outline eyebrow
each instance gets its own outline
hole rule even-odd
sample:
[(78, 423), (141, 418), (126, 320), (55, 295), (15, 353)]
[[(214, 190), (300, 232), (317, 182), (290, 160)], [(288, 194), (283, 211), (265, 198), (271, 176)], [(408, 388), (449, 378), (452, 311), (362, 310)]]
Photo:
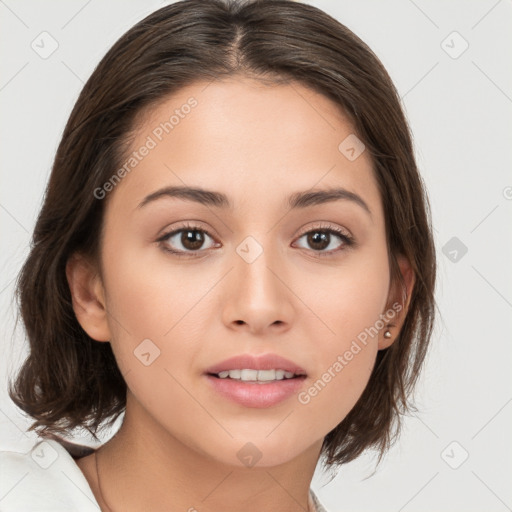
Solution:
[[(158, 190), (146, 196), (137, 208), (142, 208), (148, 204), (159, 199), (166, 198), (177, 198), (216, 208), (232, 209), (233, 205), (226, 194), (220, 192), (202, 189), (198, 187), (180, 186), (169, 186)], [(294, 193), (288, 197), (288, 205), (290, 209), (301, 209), (342, 200), (350, 201), (359, 206), (372, 216), (372, 212), (366, 202), (357, 194), (342, 188), (341, 187), (317, 190), (310, 190)]]

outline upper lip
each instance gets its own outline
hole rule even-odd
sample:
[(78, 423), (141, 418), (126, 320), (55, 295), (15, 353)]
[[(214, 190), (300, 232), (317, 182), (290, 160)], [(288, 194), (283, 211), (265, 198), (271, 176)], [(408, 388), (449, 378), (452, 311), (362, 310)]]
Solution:
[(256, 356), (249, 354), (244, 354), (232, 357), (210, 367), (206, 371), (206, 373), (213, 374), (217, 374), (222, 371), (238, 369), (268, 370), (275, 369), (281, 369), (299, 375), (306, 375), (306, 371), (302, 368), (293, 362), (276, 354), (268, 354), (260, 356)]

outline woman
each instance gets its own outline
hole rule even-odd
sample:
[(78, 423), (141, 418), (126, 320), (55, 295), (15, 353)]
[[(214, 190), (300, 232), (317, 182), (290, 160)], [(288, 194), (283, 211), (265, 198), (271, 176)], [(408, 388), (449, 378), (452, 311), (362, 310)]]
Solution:
[[(435, 256), (425, 192), (416, 166), (408, 127), (392, 80), (371, 50), (344, 26), (315, 7), (286, 0), (238, 2), (186, 0), (162, 8), (137, 24), (114, 44), (85, 85), (64, 131), (34, 234), (32, 249), (18, 280), (20, 304), (31, 351), (9, 392), (15, 404), (36, 420), (31, 427), (44, 438), (28, 455), (2, 453), (13, 479), (29, 467), (40, 472), (30, 484), (21, 482), (5, 501), (9, 511), (38, 504), (49, 509), (105, 510), (274, 511), (325, 510), (309, 487), (317, 462), (332, 470), (374, 447), (383, 455), (396, 436), (429, 344), (434, 316)], [(125, 413), (119, 432), (96, 450), (73, 446), (60, 437), (78, 426), (95, 433)], [(72, 474), (73, 486), (61, 475)]]

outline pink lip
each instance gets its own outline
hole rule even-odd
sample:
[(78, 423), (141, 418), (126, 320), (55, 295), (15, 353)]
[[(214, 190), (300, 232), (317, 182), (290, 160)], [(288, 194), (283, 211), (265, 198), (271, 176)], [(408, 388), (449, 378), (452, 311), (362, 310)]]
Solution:
[(298, 393), (304, 384), (305, 376), (277, 381), (261, 383), (255, 382), (244, 382), (227, 378), (223, 379), (210, 375), (206, 375), (205, 377), (214, 390), (222, 396), (245, 407), (256, 408), (269, 408), (277, 404)]
[[(306, 371), (291, 361), (275, 354), (269, 354), (261, 356), (253, 356), (249, 354), (243, 354), (223, 361), (207, 369), (205, 373), (207, 380), (214, 390), (222, 396), (243, 406), (255, 408), (267, 408), (275, 405), (298, 393), (306, 377)], [(289, 379), (261, 383), (255, 382), (244, 382), (228, 378), (222, 379), (214, 375), (220, 372), (234, 369), (247, 369), (262, 370), (279, 369), (294, 373), (302, 376)]]
[(300, 375), (306, 375), (306, 371), (291, 361), (275, 354), (269, 354), (261, 356), (253, 356), (249, 354), (243, 354), (223, 361), (207, 369), (205, 373), (210, 374), (217, 374), (222, 371), (237, 369), (248, 369), (261, 370), (280, 369)]

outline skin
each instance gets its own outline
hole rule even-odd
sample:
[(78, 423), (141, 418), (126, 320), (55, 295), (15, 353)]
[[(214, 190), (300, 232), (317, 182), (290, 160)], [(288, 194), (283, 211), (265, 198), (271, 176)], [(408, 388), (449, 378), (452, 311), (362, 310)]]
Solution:
[[(367, 383), (378, 351), (392, 344), (402, 324), (408, 304), (393, 321), (392, 339), (383, 338), (383, 329), (306, 405), (295, 396), (267, 409), (243, 407), (220, 396), (208, 386), (203, 372), (210, 366), (234, 355), (278, 353), (304, 368), (308, 375), (301, 388), (306, 391), (344, 353), (362, 330), (373, 325), (395, 300), (401, 300), (390, 280), (383, 207), (367, 150), (351, 162), (337, 148), (354, 130), (349, 120), (331, 100), (299, 84), (269, 85), (244, 77), (233, 77), (228, 80), (194, 84), (182, 89), (146, 115), (131, 146), (134, 150), (142, 146), (154, 129), (192, 96), (199, 102), (108, 195), (101, 251), (101, 270), (78, 254), (68, 261), (67, 271), (75, 312), (84, 330), (97, 342), (110, 342), (128, 387), (125, 419), (118, 433), (96, 453), (77, 461), (103, 510), (109, 510), (100, 494), (94, 465), (99, 464), (102, 494), (111, 510), (269, 511), (292, 512), (307, 510), (309, 488), (325, 435), (340, 423), (353, 407)], [(162, 187), (186, 184), (225, 193), (234, 205), (226, 210), (168, 196), (138, 207), (145, 197)], [(294, 192), (325, 188), (339, 186), (359, 195), (371, 210), (371, 215), (355, 202), (346, 199), (290, 211), (285, 200)], [(185, 220), (209, 232), (196, 257), (176, 257), (163, 247), (192, 252), (179, 236), (160, 243), (158, 237), (182, 226)], [(303, 235), (321, 227), (340, 228), (356, 241), (349, 247), (333, 233), (328, 247), (319, 249)], [(153, 341), (161, 354), (147, 367), (133, 353), (145, 338)], [(256, 260), (248, 264), (235, 250), (250, 235), (264, 250)], [(263, 456), (253, 468), (246, 468), (236, 454), (248, 441), (254, 444)], [(415, 280), (408, 262), (401, 257), (400, 266), (410, 295)]]

